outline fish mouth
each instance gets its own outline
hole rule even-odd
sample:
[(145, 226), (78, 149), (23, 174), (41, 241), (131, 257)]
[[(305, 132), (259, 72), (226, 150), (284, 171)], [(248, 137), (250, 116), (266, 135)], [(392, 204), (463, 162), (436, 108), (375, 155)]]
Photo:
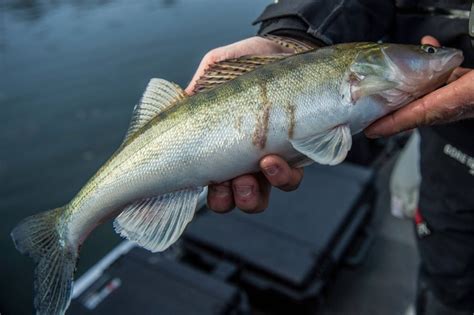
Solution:
[(460, 50), (452, 48), (443, 48), (446, 50), (443, 57), (433, 62), (433, 72), (431, 76), (433, 82), (436, 88), (440, 87), (446, 83), (454, 70), (461, 65), (464, 60), (463, 52)]
[(383, 50), (386, 63), (392, 74), (396, 74), (390, 79), (399, 84), (395, 88), (385, 91), (381, 94), (391, 108), (398, 108), (440, 87), (445, 84), (455, 68), (461, 65), (464, 59), (462, 50), (442, 47), (435, 58), (428, 61), (428, 66), (425, 71), (415, 71), (402, 62), (398, 62), (397, 58), (392, 58), (391, 54), (387, 51)]
[(463, 52), (460, 50), (452, 48), (442, 48), (446, 51), (443, 54), (442, 58), (436, 59), (431, 61), (431, 65), (433, 69), (432, 76), (436, 76), (447, 77), (451, 74), (454, 69), (460, 66), (464, 59)]
[(443, 65), (444, 63), (444, 69), (449, 69), (448, 72), (452, 72), (453, 70), (461, 65), (464, 60), (463, 52), (461, 50), (455, 49), (449, 49), (449, 51), (444, 59)]

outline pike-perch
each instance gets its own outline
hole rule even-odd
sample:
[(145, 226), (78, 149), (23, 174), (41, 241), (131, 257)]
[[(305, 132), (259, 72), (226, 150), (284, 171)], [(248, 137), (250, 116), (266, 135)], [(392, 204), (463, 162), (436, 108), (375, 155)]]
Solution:
[(343, 161), (351, 146), (351, 135), (361, 131), (375, 120), (444, 84), (450, 74), (463, 60), (462, 53), (456, 49), (392, 44), (352, 43), (317, 49), (305, 49), (293, 55), (249, 56), (221, 62), (211, 67), (198, 83), (195, 96), (187, 96), (181, 88), (174, 84), (161, 79), (152, 79), (133, 113), (130, 127), (122, 145), (67, 205), (26, 218), (12, 231), (12, 237), (18, 250), (31, 256), (36, 262), (34, 303), (38, 314), (63, 314), (69, 305), (74, 272), (80, 246), (91, 231), (106, 220), (115, 216), (114, 229), (123, 236), (154, 252), (164, 250), (176, 241), (193, 216), (199, 194), (206, 185), (227, 180), (243, 174), (258, 171), (258, 160), (269, 154), (278, 154), (295, 166), (305, 166), (312, 162), (334, 165)]

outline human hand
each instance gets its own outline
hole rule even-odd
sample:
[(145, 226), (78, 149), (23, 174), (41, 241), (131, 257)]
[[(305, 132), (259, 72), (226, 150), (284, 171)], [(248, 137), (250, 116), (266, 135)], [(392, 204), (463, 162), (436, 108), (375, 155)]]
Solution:
[[(271, 186), (275, 186), (284, 191), (290, 191), (297, 188), (303, 176), (303, 169), (299, 168), (291, 168), (281, 157), (274, 155), (268, 155), (261, 160), (259, 165), (262, 172), (240, 176), (229, 181), (222, 183), (209, 185), (207, 201), (209, 208), (217, 212), (228, 212), (236, 206), (245, 212), (254, 213), (263, 211), (268, 205)], [(286, 53), (292, 53), (293, 50), (282, 46), (272, 41), (259, 37), (252, 37), (247, 39), (225, 46), (214, 49), (207, 53), (202, 60), (188, 87), (184, 90), (189, 94), (192, 94), (197, 81), (204, 73), (209, 66), (220, 61), (228, 59), (237, 58), (246, 55), (266, 55)]]
[(236, 58), (247, 55), (267, 55), (287, 53), (294, 53), (292, 49), (284, 47), (270, 40), (258, 36), (254, 36), (234, 43), (229, 45), (216, 48), (208, 52), (201, 61), (193, 77), (185, 91), (188, 94), (192, 94), (197, 81), (211, 65), (224, 60)]
[[(436, 90), (392, 113), (376, 121), (365, 130), (365, 134), (370, 138), (375, 138), (383, 136), (389, 136), (407, 130), (415, 128), (420, 126), (447, 123), (470, 118), (474, 118), (474, 70), (460, 67), (457, 67), (448, 80), (448, 84)], [(440, 46), (440, 43), (434, 37), (428, 36), (422, 38), (422, 44), (428, 44), (434, 46)]]

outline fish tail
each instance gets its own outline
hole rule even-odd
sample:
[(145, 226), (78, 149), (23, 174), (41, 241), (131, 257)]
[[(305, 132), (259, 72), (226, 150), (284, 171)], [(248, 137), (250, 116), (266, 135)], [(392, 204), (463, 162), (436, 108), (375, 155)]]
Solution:
[(78, 254), (77, 247), (70, 244), (60, 233), (58, 227), (59, 219), (64, 211), (64, 207), (62, 207), (28, 217), (15, 227), (11, 234), (11, 236), (17, 249), (23, 254), (29, 255), (36, 262), (34, 282), (34, 303), (37, 314), (64, 314), (70, 303), (73, 283), (73, 277), (76, 266)]

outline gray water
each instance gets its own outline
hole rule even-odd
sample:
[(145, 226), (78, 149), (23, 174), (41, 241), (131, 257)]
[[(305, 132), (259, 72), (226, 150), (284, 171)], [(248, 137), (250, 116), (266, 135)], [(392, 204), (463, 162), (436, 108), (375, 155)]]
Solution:
[[(125, 133), (133, 106), (139, 98), (150, 78), (161, 77), (186, 86), (202, 56), (212, 48), (253, 35), (257, 30), (249, 24), (270, 1), (240, 0), (236, 1), (226, 0), (87, 0), (42, 1), (30, 0), (2, 0), (0, 4), (0, 271), (0, 314), (30, 314), (32, 310), (32, 282), (33, 266), (29, 258), (21, 256), (14, 248), (8, 233), (22, 218), (40, 211), (57, 207), (67, 203), (117, 147)], [(111, 225), (107, 224), (94, 232), (83, 247), (78, 269), (79, 276), (121, 240), (114, 233)]]

